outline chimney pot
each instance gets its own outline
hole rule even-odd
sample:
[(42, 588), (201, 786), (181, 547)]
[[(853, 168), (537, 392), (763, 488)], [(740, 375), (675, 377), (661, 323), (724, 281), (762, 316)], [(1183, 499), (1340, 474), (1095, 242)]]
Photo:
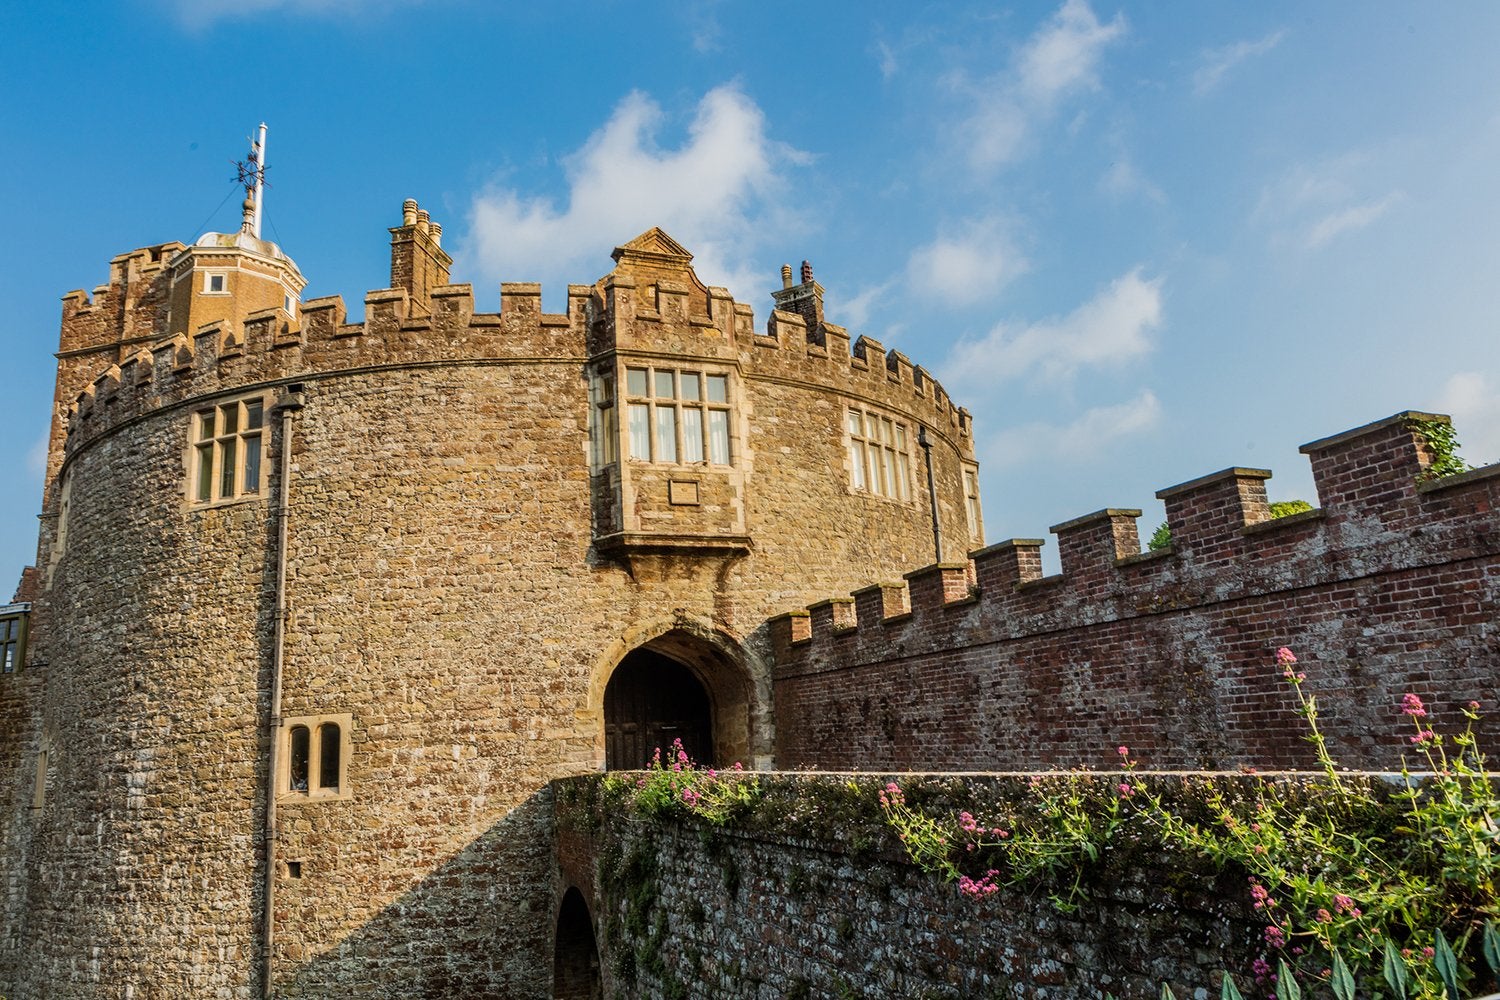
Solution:
[(809, 261), (804, 260), (801, 265), (801, 281), (805, 284), (813, 281), (813, 270)]
[(783, 288), (788, 288), (792, 287), (792, 269), (790, 264), (783, 264), (781, 268), (781, 275), (783, 283)]
[(403, 226), (410, 226), (415, 224), (417, 219), (418, 204), (415, 199), (406, 199), (402, 205)]

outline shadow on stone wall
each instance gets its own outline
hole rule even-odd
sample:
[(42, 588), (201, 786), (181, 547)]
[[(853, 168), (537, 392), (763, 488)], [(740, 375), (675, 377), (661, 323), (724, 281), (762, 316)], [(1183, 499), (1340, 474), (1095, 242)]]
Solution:
[(297, 942), (284, 936), (277, 942), (281, 960), (276, 996), (284, 1000), (358, 996), (410, 1000), (520, 1000), (552, 996), (555, 869), (551, 787), (539, 790), (329, 951), (302, 960)]

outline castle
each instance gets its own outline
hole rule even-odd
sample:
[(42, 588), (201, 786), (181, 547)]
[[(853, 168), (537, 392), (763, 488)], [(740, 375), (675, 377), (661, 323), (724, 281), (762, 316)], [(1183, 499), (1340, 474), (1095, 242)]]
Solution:
[[(1493, 467), (1425, 484), (1431, 415), (1404, 414), (1310, 445), (1322, 508), (1271, 521), (1260, 470), (1233, 469), (1164, 491), (1174, 545), (1140, 554), (1132, 511), (1110, 509), (1058, 525), (1063, 576), (1041, 578), (1034, 539), (984, 546), (971, 419), (920, 366), (828, 321), (810, 266), (783, 269), (768, 321), (695, 275), (688, 250), (657, 228), (617, 247), (604, 278), (568, 288), (566, 313), (543, 313), (537, 284), (503, 283), (498, 313), (475, 313), (471, 286), (452, 283), (440, 225), (411, 200), (390, 232), (391, 287), (366, 294), (363, 323), (348, 323), (341, 297), (302, 299), (305, 280), (288, 254), (259, 236), (260, 200), (250, 194), (241, 231), (139, 249), (112, 259), (108, 284), (65, 296), (38, 559), (1, 615), (0, 739), (5, 749), (0, 993), (7, 997), (548, 996), (563, 893), (587, 880), (558, 868), (546, 789), (556, 778), (646, 764), (653, 749), (679, 738), (700, 761), (771, 767), (982, 769), (1080, 763), (1120, 739), (1155, 750), (1162, 766), (1294, 765), (1299, 744), (1289, 730), (1263, 740), (1274, 692), (1249, 666), (1301, 628), (1342, 668), (1329, 711), (1360, 723), (1364, 706), (1417, 675), (1463, 699), (1497, 694), (1500, 478)], [(1379, 751), (1355, 738), (1356, 764), (1385, 767)], [(1020, 736), (1013, 725), (1021, 702), (1037, 724)]]

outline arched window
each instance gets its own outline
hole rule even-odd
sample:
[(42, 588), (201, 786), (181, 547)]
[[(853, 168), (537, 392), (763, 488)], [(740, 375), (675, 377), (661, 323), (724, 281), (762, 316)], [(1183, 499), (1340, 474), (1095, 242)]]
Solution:
[(310, 758), (310, 732), (307, 726), (297, 725), (291, 727), (289, 735), (289, 790), (296, 792), (307, 792), (309, 788)]
[(292, 801), (299, 800), (340, 799), (348, 796), (347, 770), (350, 757), (349, 743), (354, 719), (351, 714), (327, 714), (284, 718), (281, 731), (284, 764), (280, 764), (279, 793)]
[(340, 726), (335, 723), (328, 722), (319, 726), (319, 786), (321, 790), (338, 791), (340, 783), (341, 751), (342, 747)]

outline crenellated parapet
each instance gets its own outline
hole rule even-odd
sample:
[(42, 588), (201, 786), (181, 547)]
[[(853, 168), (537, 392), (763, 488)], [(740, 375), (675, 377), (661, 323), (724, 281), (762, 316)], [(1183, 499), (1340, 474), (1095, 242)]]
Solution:
[[(934, 564), (906, 575), (905, 586), (885, 583), (773, 620), (781, 733), (793, 758), (782, 763), (840, 766), (835, 734), (823, 745), (811, 717), (850, 711), (851, 700), (834, 693), (852, 687), (900, 701), (902, 689), (943, 692), (958, 688), (1037, 693), (1076, 673), (1076, 704), (1034, 709), (1077, 714), (1090, 704), (1126, 706), (1141, 739), (1171, 740), (1168, 705), (1147, 703), (1154, 693), (1179, 706), (1182, 693), (1141, 678), (1159, 669), (1208, 671), (1215, 696), (1198, 706), (1211, 730), (1260, 725), (1244, 713), (1275, 701), (1272, 672), (1257, 675), (1281, 644), (1339, 663), (1337, 678), (1354, 700), (1361, 684), (1380, 690), (1421, 681), (1426, 695), (1463, 701), (1499, 694), (1500, 632), (1492, 612), (1500, 598), (1500, 465), (1433, 480), (1425, 474), (1435, 455), (1421, 428), (1446, 417), (1409, 411), (1305, 445), (1322, 507), (1273, 519), (1265, 496), (1266, 469), (1231, 468), (1162, 490), (1172, 544), (1142, 553), (1133, 509), (1106, 509), (1054, 525), (1063, 572), (1043, 576), (1039, 539), (1011, 539), (971, 553), (969, 563)], [(1270, 741), (1258, 759), (1253, 731), (1246, 729), (1219, 740), (1208, 730), (1188, 741), (1183, 767), (1205, 758), (1265, 763), (1295, 756), (1298, 740)], [(954, 763), (941, 737), (907, 734), (885, 749), (916, 766)], [(896, 744), (931, 738), (916, 758), (901, 757)], [(1102, 724), (1095, 727), (1099, 746), (1128, 741)], [(879, 766), (883, 750), (863, 745), (860, 765)], [(964, 760), (963, 766), (1009, 766), (1001, 759)], [(1439, 676), (1456, 678), (1442, 693), (1431, 691)], [(1347, 718), (1359, 717), (1356, 700), (1342, 704)], [(859, 731), (859, 720), (844, 718), (840, 731)], [(1073, 763), (1094, 760), (1075, 745)], [(1239, 691), (1235, 678), (1255, 678)]]

